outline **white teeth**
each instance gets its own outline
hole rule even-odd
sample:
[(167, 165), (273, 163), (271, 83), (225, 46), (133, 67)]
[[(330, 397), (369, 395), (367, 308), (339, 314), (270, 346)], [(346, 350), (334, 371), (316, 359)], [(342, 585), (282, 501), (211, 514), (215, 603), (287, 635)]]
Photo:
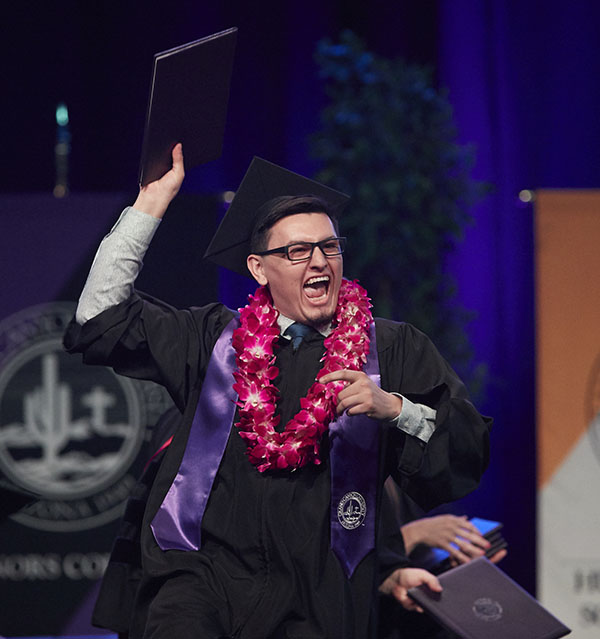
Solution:
[(305, 285), (309, 285), (314, 284), (320, 282), (329, 282), (329, 277), (327, 276), (321, 276), (319, 277), (315, 277), (308, 280), (305, 284)]

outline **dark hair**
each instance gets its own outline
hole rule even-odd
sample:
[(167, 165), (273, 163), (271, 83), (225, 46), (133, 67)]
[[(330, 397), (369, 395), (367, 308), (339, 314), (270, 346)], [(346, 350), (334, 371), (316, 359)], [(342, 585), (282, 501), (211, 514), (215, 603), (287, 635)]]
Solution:
[(337, 234), (338, 232), (338, 222), (330, 207), (324, 200), (312, 195), (303, 195), (299, 196), (282, 196), (271, 199), (260, 207), (257, 213), (256, 220), (251, 237), (250, 246), (251, 254), (267, 250), (270, 229), (280, 220), (291, 215), (303, 213), (325, 213), (331, 220)]

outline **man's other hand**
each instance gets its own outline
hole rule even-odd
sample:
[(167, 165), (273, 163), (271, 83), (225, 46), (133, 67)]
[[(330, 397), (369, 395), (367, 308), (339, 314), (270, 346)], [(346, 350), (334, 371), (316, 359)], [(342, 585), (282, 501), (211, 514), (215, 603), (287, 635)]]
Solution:
[(382, 420), (391, 420), (396, 418), (402, 410), (402, 398), (380, 389), (363, 371), (339, 370), (319, 377), (319, 382), (326, 384), (332, 382), (342, 381), (346, 383), (344, 388), (338, 394), (337, 414), (341, 414), (345, 412), (349, 415), (366, 414), (373, 419)]

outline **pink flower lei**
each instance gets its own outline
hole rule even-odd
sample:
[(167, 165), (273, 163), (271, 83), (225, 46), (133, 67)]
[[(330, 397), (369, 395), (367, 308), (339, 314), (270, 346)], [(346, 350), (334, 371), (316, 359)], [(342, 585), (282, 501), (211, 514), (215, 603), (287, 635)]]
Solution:
[(341, 285), (331, 333), (324, 341), (326, 349), (321, 370), (306, 396), (300, 400), (301, 409), (288, 423), (282, 433), (275, 430), (280, 420), (275, 414), (278, 391), (272, 383), (279, 373), (275, 361), (273, 344), (280, 334), (277, 322), (278, 312), (274, 307), (270, 293), (266, 287), (260, 287), (250, 296), (248, 305), (240, 310), (240, 326), (234, 331), (232, 341), (236, 354), (237, 369), (234, 375), (236, 382), (233, 386), (238, 395), (239, 420), (235, 425), (246, 442), (248, 457), (261, 473), (269, 469), (296, 469), (311, 463), (320, 464), (319, 453), (321, 438), (336, 415), (337, 394), (344, 387), (342, 382), (322, 384), (317, 380), (327, 373), (342, 369), (361, 370), (369, 352), (369, 327), (372, 320), (371, 305), (366, 290), (357, 283), (343, 279)]

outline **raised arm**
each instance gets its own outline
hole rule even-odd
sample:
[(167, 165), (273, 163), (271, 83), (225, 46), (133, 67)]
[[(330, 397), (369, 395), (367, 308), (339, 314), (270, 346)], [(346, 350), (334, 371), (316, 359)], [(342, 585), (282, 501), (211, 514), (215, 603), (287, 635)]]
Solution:
[(141, 269), (146, 251), (159, 224), (170, 203), (176, 195), (184, 178), (184, 169), (182, 148), (181, 144), (177, 144), (172, 151), (173, 166), (162, 178), (141, 188), (133, 207), (126, 208), (118, 221), (101, 243), (80, 298), (76, 313), (76, 322), (81, 325), (108, 308), (116, 305), (130, 297), (134, 283)]

